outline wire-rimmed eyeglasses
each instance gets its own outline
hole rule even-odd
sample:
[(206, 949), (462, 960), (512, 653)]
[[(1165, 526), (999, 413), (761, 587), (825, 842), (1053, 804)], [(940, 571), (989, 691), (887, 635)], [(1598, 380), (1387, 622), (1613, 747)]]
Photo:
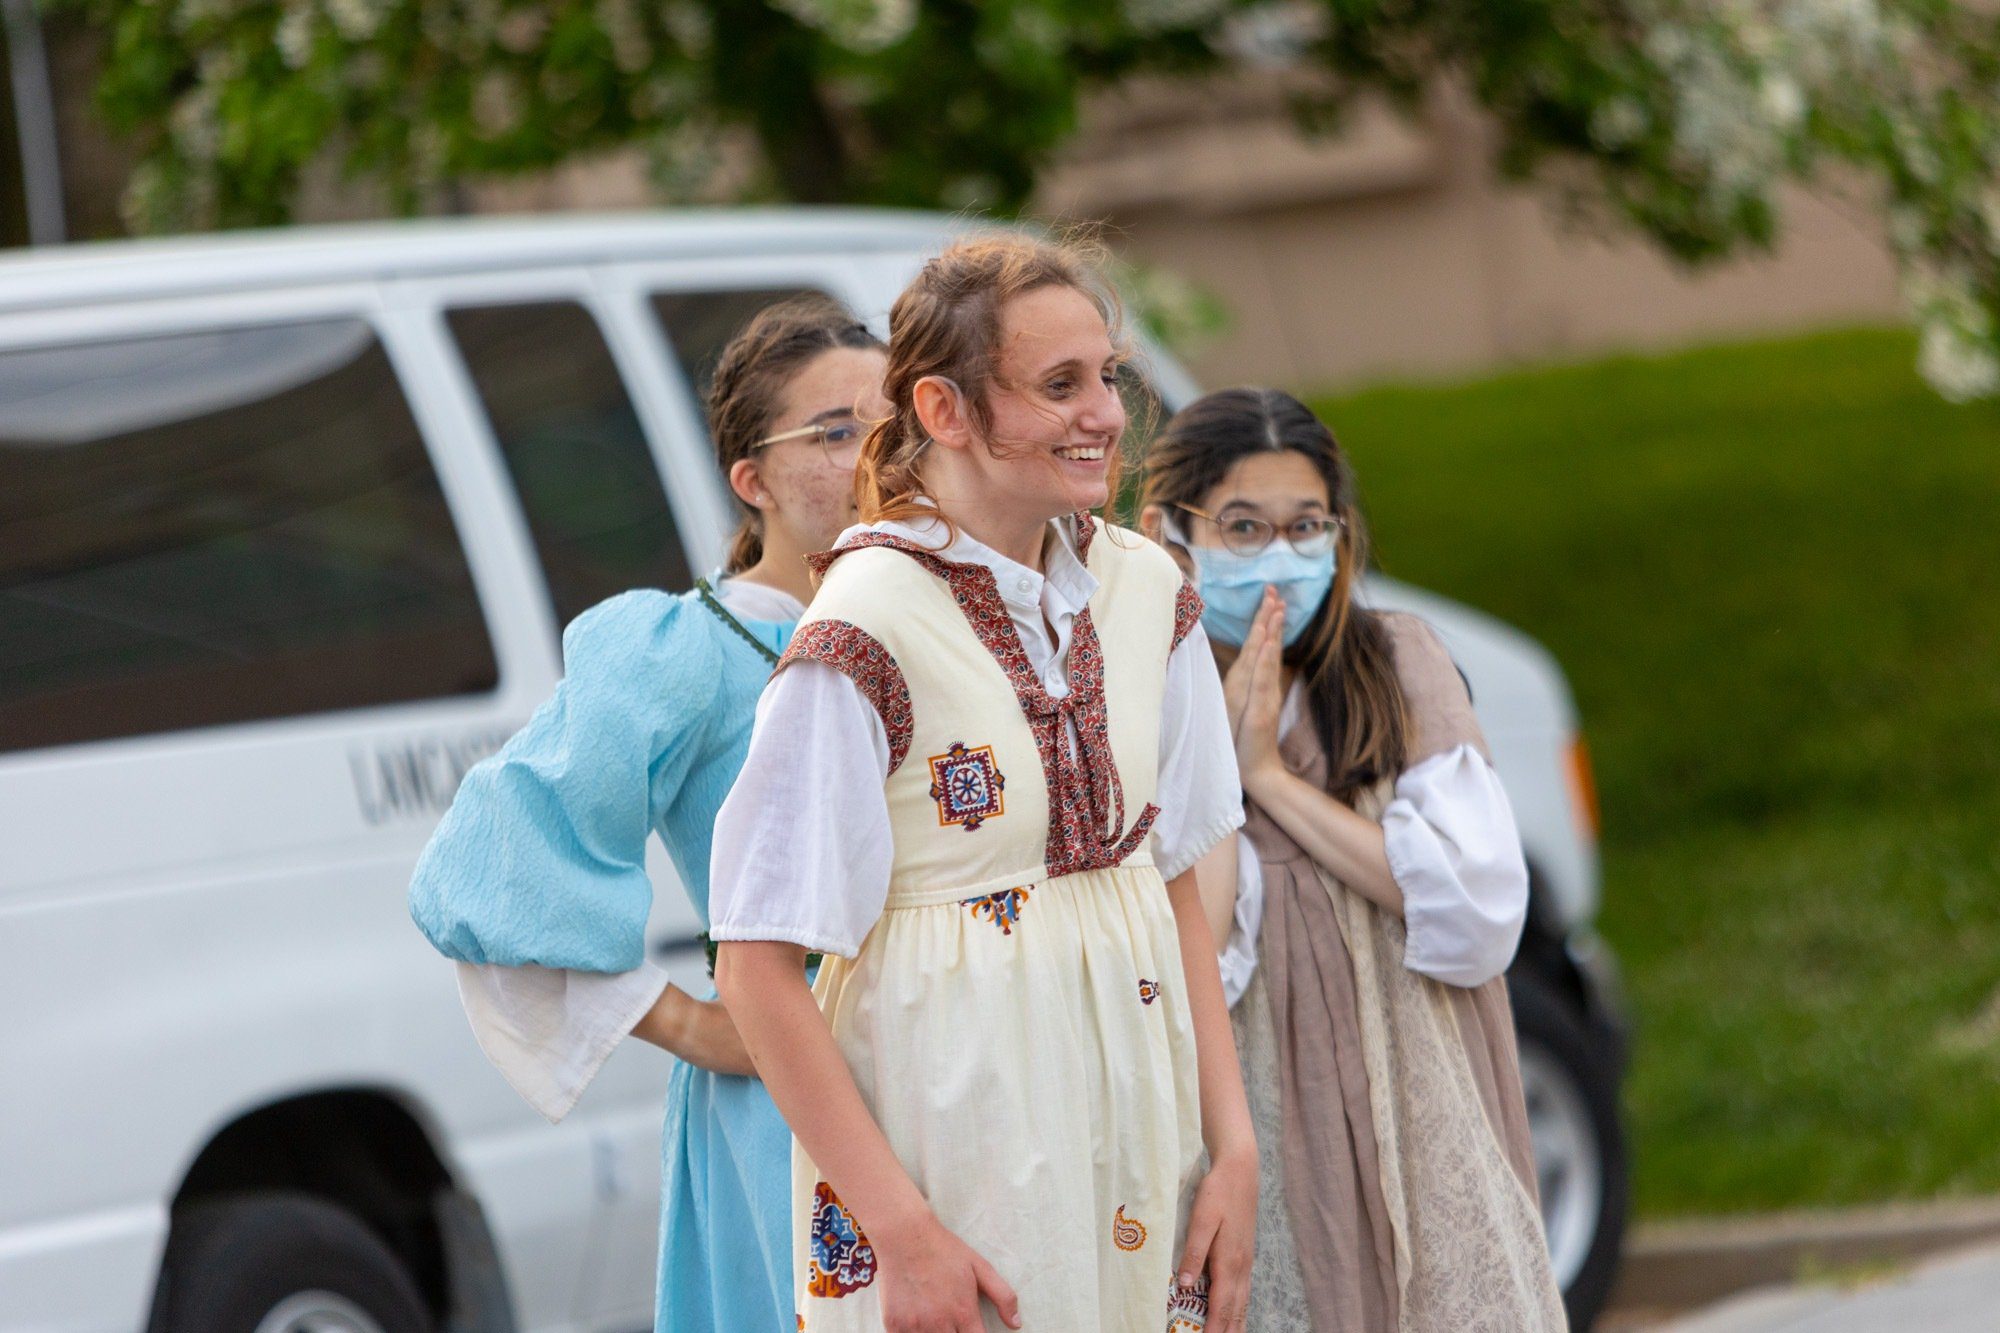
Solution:
[(866, 435), (866, 427), (854, 417), (842, 417), (827, 421), (822, 421), (767, 436), (751, 446), (752, 450), (787, 441), (815, 438), (831, 466), (852, 468), (856, 464), (861, 445)]
[(1332, 551), (1345, 522), (1336, 515), (1301, 515), (1281, 526), (1251, 514), (1234, 514), (1221, 518), (1189, 505), (1176, 503), (1173, 508), (1215, 524), (1222, 545), (1234, 554), (1249, 556), (1263, 552), (1280, 534), (1293, 550), (1302, 556), (1315, 557)]

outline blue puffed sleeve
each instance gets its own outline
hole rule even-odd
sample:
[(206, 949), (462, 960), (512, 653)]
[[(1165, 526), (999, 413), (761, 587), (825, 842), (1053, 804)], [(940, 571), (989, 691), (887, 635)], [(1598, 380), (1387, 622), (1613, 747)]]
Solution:
[(646, 841), (693, 764), (721, 671), (718, 647), (696, 607), (665, 593), (638, 590), (611, 599), (579, 615), (563, 636), (566, 675), (554, 694), (501, 750), (470, 771), (417, 864), (410, 889), (410, 915), (437, 950), (458, 961), (610, 972), (628, 971), (641, 965), (652, 891), (644, 866)]

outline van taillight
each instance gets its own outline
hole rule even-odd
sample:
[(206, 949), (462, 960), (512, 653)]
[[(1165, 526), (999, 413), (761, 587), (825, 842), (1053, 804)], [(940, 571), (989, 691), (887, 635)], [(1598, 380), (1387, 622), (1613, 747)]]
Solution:
[(1587, 746), (1580, 734), (1572, 737), (1566, 752), (1566, 771), (1574, 815), (1578, 825), (1593, 841), (1601, 837), (1601, 814), (1596, 784)]

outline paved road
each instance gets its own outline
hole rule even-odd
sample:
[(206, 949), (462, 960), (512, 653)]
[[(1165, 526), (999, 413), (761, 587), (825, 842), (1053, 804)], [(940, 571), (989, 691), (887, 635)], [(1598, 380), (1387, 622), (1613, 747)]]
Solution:
[(1665, 1326), (1661, 1333), (1996, 1333), (2000, 1328), (2000, 1246), (1987, 1245), (1929, 1260), (1899, 1274), (1853, 1289), (1805, 1285), (1750, 1292)]

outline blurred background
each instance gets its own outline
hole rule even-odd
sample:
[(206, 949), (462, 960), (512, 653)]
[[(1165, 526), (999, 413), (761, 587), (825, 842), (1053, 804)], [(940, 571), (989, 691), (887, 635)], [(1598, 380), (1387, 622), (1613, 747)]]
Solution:
[[(0, 409), (0, 452), (44, 449), (0, 499), (1, 789), (24, 793), (98, 761), (83, 735), (33, 728), (37, 629), (25, 590), (48, 575), (49, 438), (110, 438), (133, 421), (77, 425), (47, 404), (88, 401), (130, 365), (48, 377), (80, 311), (180, 265), (230, 266), (229, 236), (252, 227), (304, 239), (300, 253), (377, 246), (340, 279), (402, 271), (375, 228), (452, 219), (800, 205), (799, 252), (880, 250), (812, 208), (850, 204), (1107, 229), (1171, 406), (1192, 384), (1275, 383), (1309, 398), (1353, 454), (1384, 573), (1507, 623), (1544, 647), (1580, 724), (1569, 774), (1588, 868), (1570, 928), (1601, 934), (1623, 983), (1603, 1078), (1622, 1090), (1622, 1144), (1598, 1143), (1601, 1206), (1631, 1220), (1599, 1265), (1604, 1327), (1777, 1327), (1710, 1304), (1776, 1283), (1791, 1328), (1885, 1328), (1934, 1255), (2000, 1235), (2000, 577), (1995, 253), (2000, 251), (2000, 32), (1990, 6), (1869, 0), (1453, 4), (839, 0), (281, 0), (0, 0)], [(654, 306), (686, 385), (760, 292), (817, 280), (719, 281), (717, 305)], [(536, 359), (517, 331), (464, 318), (452, 330), (503, 450), (508, 381)], [(66, 875), (52, 850), (10, 858), (0, 844), (0, 931), (46, 910)], [(48, 1252), (63, 1209), (50, 1202), (0, 1226), (0, 1274)], [(720, 512), (685, 500), (665, 483), (682, 531), (665, 583), (701, 561)], [(36, 996), (7, 992), (25, 1059), (78, 1060), (63, 1032), (33, 1031)], [(25, 1169), (44, 1121), (17, 1107), (0, 1148), (0, 1175)], [(45, 1304), (13, 1323), (0, 1285), (0, 1329), (120, 1327)], [(600, 402), (566, 428), (654, 433), (659, 406), (612, 422)], [(1987, 1319), (2000, 1268), (1973, 1250), (1971, 1290)], [(370, 352), (300, 346), (284, 373)], [(77, 836), (105, 837), (100, 806), (57, 819)], [(157, 1164), (170, 1197), (205, 1147)], [(878, 278), (837, 292), (879, 321)], [(566, 1301), (545, 1327), (611, 1327)], [(221, 233), (203, 249), (117, 239)], [(151, 800), (136, 777), (88, 799)], [(390, 361), (406, 382), (421, 359), (390, 337)], [(107, 1193), (76, 1208), (169, 1207)]]

